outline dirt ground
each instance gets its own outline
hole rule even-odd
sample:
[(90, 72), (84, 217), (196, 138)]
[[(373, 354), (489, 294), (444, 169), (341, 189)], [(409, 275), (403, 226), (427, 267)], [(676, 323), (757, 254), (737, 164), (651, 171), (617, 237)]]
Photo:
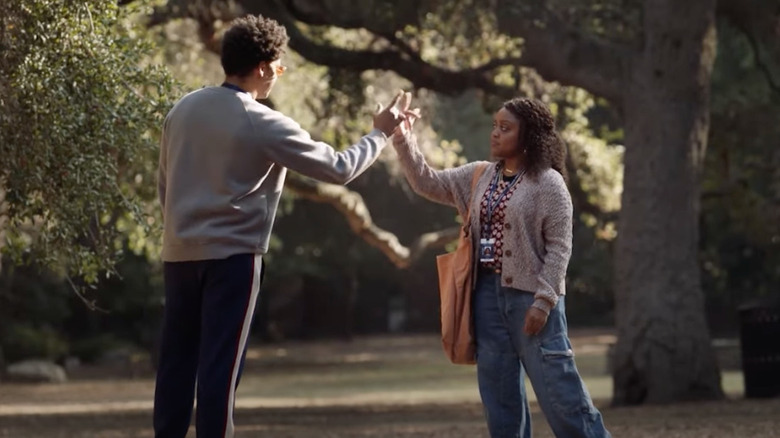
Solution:
[[(360, 338), (350, 342), (291, 343), (257, 346), (249, 350), (246, 371), (237, 395), (236, 423), (237, 437), (280, 438), (327, 437), (416, 438), (461, 438), (488, 437), (477, 392), (473, 367), (454, 366), (446, 363), (435, 335)], [(106, 438), (151, 437), (151, 403), (154, 385), (150, 370), (136, 365), (112, 370), (85, 367), (73, 374), (70, 382), (58, 385), (27, 385), (0, 383), (0, 438)], [(572, 334), (578, 366), (614, 437), (659, 438), (780, 437), (780, 399), (759, 401), (742, 399), (741, 373), (730, 371), (724, 373), (724, 387), (730, 398), (719, 402), (628, 408), (609, 408), (611, 381), (606, 370), (606, 346), (615, 339), (607, 332), (580, 331)], [(534, 438), (552, 437), (541, 413), (533, 403)]]
[[(317, 407), (242, 409), (236, 415), (237, 437), (280, 438), (338, 437), (351, 438), (487, 438), (479, 403), (437, 404), (427, 403), (419, 405)], [(759, 438), (780, 437), (780, 402), (775, 400), (766, 402), (750, 401), (735, 401), (666, 407), (615, 409), (603, 409), (606, 422), (614, 438)], [(87, 438), (152, 437), (149, 412), (118, 412), (107, 414), (24, 416), (1, 419), (0, 436), (18, 438)], [(533, 416), (536, 438), (553, 438), (540, 413), (536, 411)]]

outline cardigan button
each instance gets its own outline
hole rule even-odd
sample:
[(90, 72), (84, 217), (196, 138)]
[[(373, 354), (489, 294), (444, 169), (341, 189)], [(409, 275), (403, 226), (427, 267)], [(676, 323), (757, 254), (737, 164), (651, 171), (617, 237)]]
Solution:
[(505, 223), (504, 225), (504, 229), (511, 229), (511, 223)]
[(508, 284), (512, 284), (513, 280), (513, 278), (511, 277), (507, 277), (506, 279), (506, 283)]
[(512, 255), (512, 251), (510, 250), (506, 250), (504, 253), (505, 256), (507, 257), (511, 257)]

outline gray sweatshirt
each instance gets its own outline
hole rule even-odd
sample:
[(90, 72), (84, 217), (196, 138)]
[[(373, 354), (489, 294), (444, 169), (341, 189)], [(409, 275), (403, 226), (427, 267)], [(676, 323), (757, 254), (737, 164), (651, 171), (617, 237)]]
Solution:
[(161, 138), (158, 186), (164, 221), (162, 260), (169, 262), (225, 258), (238, 253), (266, 253), (287, 168), (324, 182), (346, 184), (361, 174), (377, 159), (387, 142), (385, 134), (375, 128), (358, 143), (339, 153), (325, 143), (315, 141), (293, 120), (255, 101), (249, 94), (224, 87), (209, 87), (192, 92), (178, 101), (166, 117)]

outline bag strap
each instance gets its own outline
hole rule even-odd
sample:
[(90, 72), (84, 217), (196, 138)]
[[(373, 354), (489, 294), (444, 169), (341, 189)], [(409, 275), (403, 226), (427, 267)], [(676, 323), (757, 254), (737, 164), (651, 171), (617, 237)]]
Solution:
[(485, 164), (476, 168), (474, 172), (472, 177), (470, 195), (469, 193), (466, 215), (464, 219), (464, 226), (470, 224), (470, 219), (472, 200), (475, 188), (477, 184), (479, 179), (487, 168), (491, 165), (489, 164)]

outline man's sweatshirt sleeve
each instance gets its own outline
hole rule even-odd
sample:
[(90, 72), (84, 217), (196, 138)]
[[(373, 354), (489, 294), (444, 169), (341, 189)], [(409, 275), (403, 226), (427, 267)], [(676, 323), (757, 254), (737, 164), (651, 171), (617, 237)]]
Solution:
[(298, 123), (276, 111), (270, 111), (261, 115), (253, 121), (256, 136), (265, 155), (272, 161), (306, 176), (325, 182), (339, 184), (347, 184), (368, 169), (379, 156), (387, 141), (387, 136), (376, 128), (364, 136), (355, 144), (340, 152), (325, 143), (312, 140), (310, 134), (301, 128)]

